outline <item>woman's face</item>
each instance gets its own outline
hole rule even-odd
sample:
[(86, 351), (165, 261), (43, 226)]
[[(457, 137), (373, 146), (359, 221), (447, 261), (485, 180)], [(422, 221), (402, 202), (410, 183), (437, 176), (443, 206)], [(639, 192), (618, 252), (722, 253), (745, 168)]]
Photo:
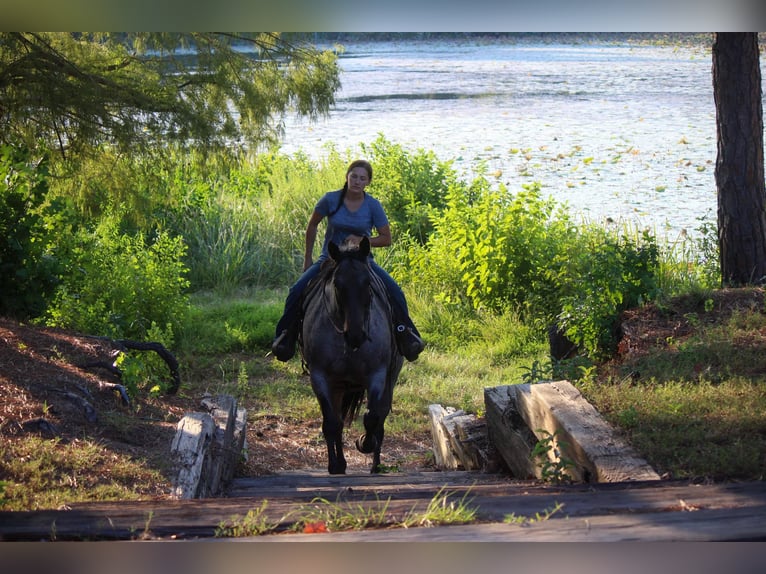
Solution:
[(349, 190), (358, 193), (363, 192), (366, 187), (370, 182), (369, 174), (364, 167), (354, 167), (347, 175), (347, 184)]

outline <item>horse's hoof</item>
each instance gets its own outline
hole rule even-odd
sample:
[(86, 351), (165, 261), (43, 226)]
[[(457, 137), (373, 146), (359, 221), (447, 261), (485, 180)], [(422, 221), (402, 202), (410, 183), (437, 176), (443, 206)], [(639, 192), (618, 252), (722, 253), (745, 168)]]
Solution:
[(376, 450), (377, 446), (377, 441), (374, 435), (370, 435), (364, 434), (356, 440), (355, 444), (358, 451), (364, 454), (371, 454)]

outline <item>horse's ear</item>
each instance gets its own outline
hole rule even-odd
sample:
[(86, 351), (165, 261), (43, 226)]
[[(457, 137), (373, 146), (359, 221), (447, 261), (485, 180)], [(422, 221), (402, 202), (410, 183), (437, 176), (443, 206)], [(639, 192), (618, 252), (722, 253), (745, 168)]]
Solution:
[(365, 257), (369, 255), (371, 248), (370, 242), (368, 237), (364, 236), (360, 242), (359, 247), (360, 256)]
[(336, 261), (338, 261), (340, 256), (340, 250), (338, 246), (334, 242), (330, 242), (328, 245), (328, 252), (332, 259)]

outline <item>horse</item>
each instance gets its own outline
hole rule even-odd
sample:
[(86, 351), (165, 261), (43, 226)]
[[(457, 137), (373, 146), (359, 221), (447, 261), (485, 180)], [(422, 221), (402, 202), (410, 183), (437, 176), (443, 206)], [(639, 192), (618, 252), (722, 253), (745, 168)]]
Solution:
[(319, 403), (322, 416), (322, 431), (327, 446), (329, 474), (345, 474), (347, 464), (343, 450), (343, 429), (357, 418), (366, 396), (366, 410), (363, 417), (364, 434), (354, 442), (361, 453), (372, 454), (371, 474), (382, 472), (380, 455), (384, 434), (384, 423), (392, 407), (393, 391), (404, 361), (396, 345), (391, 309), (386, 288), (371, 268), (369, 260), (370, 244), (368, 238), (363, 238), (357, 250), (342, 249), (332, 242), (328, 247), (330, 257), (314, 283), (307, 288), (303, 304), (303, 316), (299, 344), (304, 364), (309, 373), (312, 389)]

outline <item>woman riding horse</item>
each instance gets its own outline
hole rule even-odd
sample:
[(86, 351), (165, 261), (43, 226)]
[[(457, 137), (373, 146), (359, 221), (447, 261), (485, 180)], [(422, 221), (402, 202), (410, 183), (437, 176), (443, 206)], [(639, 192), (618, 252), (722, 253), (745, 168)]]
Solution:
[(381, 450), (383, 442), (385, 421), (391, 410), (394, 388), (403, 363), (403, 356), (397, 351), (390, 299), (383, 283), (372, 270), (369, 239), (364, 237), (357, 248), (339, 247), (331, 242), (328, 250), (331, 258), (309, 287), (303, 303), (302, 338), (302, 355), (310, 375), (311, 385), (322, 411), (322, 431), (327, 446), (329, 474), (344, 474), (347, 466), (344, 451), (343, 430), (345, 424), (351, 425), (366, 398), (366, 408), (363, 418), (364, 433), (355, 443), (359, 451), (372, 456), (371, 473), (381, 472)]
[[(332, 243), (353, 247), (358, 246), (363, 238), (367, 237), (372, 247), (390, 247), (392, 240), (389, 222), (381, 203), (365, 191), (372, 179), (372, 166), (366, 160), (356, 160), (349, 165), (343, 189), (326, 193), (317, 203), (308, 223), (305, 236), (304, 272), (288, 293), (283, 314), (277, 325), (275, 339), (272, 345), (272, 352), (279, 361), (287, 361), (294, 355), (300, 324), (300, 311), (301, 297), (308, 283), (319, 273), (321, 265), (329, 256), (327, 247)], [(401, 289), (394, 279), (370, 257), (370, 263), (374, 272), (385, 284), (392, 307), (395, 325), (397, 346), (401, 354), (410, 361), (416, 360), (424, 348), (424, 344), (410, 317), (405, 297)], [(329, 218), (321, 254), (317, 262), (313, 262), (313, 251), (319, 224), (325, 217)], [(377, 236), (372, 236), (372, 229), (377, 230)]]

